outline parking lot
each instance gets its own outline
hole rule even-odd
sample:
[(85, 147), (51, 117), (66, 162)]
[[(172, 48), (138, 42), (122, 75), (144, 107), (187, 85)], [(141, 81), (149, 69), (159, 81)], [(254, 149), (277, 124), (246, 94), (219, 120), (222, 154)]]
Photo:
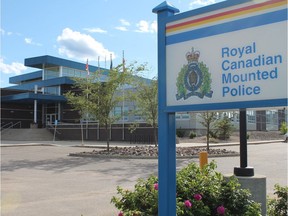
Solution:
[[(157, 159), (124, 159), (73, 157), (68, 156), (69, 152), (92, 151), (91, 149), (61, 145), (55, 146), (25, 146), (1, 147), (1, 215), (6, 216), (49, 216), (53, 215), (70, 216), (106, 216), (117, 215), (118, 211), (110, 202), (113, 195), (116, 195), (116, 190), (117, 184), (128, 189), (132, 189), (138, 178), (145, 178), (152, 174), (157, 174)], [(255, 168), (255, 173), (267, 176), (267, 194), (273, 194), (273, 184), (287, 185), (287, 143), (280, 142), (265, 144), (248, 146), (248, 165)], [(233, 168), (239, 165), (239, 156), (235, 157), (222, 157), (214, 158), (218, 165), (217, 170), (224, 174), (233, 173)], [(197, 158), (192, 159), (177, 159), (177, 170), (193, 161), (198, 162)], [(239, 151), (239, 146), (229, 146), (224, 148)]]

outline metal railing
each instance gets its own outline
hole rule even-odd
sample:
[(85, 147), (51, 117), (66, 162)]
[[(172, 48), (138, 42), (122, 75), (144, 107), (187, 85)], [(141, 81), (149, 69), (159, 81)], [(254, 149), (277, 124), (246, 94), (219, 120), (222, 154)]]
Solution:
[(15, 123), (11, 122), (4, 124), (6, 125), (1, 126), (1, 132), (2, 132), (9, 129), (14, 128), (21, 128), (22, 126), (21, 121), (19, 121)]

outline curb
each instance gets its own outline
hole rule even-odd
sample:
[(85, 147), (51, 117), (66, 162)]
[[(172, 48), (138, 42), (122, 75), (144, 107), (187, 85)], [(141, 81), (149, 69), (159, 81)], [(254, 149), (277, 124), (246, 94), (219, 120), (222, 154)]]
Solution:
[[(106, 145), (83, 145), (85, 146), (79, 145), (63, 145), (55, 143), (26, 143), (22, 144), (16, 143), (12, 143), (10, 144), (0, 144), (0, 147), (17, 147), (24, 146), (22, 147), (29, 146), (63, 146), (89, 148), (106, 148)], [(264, 144), (277, 143), (282, 142), (280, 143), (285, 143), (285, 141), (283, 140), (267, 140), (265, 141), (257, 141), (249, 142), (246, 144), (251, 145), (257, 145)], [(208, 145), (205, 143), (181, 143), (180, 144), (176, 144), (176, 148), (177, 147), (205, 147)], [(238, 146), (241, 144), (237, 143), (214, 143), (210, 143), (209, 147), (213, 148), (216, 147), (234, 146)], [(120, 148), (124, 147), (141, 146), (139, 145), (117, 145), (109, 143), (111, 147), (116, 147), (116, 146)], [(191, 146), (185, 146), (185, 145), (189, 145)], [(192, 144), (194, 145), (192, 146), (191, 145)]]
[[(75, 153), (71, 153), (67, 156), (76, 157), (87, 157), (92, 158), (107, 159), (158, 159), (158, 157), (152, 156), (137, 156), (119, 155), (106, 155), (88, 154)], [(214, 154), (208, 155), (208, 158), (228, 157), (237, 157), (241, 155), (238, 153), (232, 154), (234, 153), (229, 153), (231, 154), (222, 154), (224, 155), (218, 154)], [(176, 159), (184, 159), (199, 158), (199, 155), (193, 155), (189, 156), (176, 156)]]

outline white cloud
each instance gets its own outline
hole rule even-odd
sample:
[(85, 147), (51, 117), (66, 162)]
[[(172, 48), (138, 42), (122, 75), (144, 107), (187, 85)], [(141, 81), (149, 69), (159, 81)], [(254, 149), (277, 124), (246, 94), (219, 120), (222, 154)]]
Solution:
[[(8, 36), (12, 35), (12, 32), (6, 32), (4, 29), (0, 28), (0, 34), (3, 35), (8, 35)], [(19, 34), (19, 33), (18, 32), (18, 34)]]
[(85, 31), (92, 33), (107, 33), (107, 31), (100, 28), (84, 28)]
[(0, 71), (6, 74), (14, 74), (18, 75), (22, 74), (25, 69), (26, 71), (26, 66), (25, 68), (24, 64), (17, 62), (13, 62), (9, 65), (10, 64), (5, 64), (3, 58), (0, 58)]
[(118, 26), (114, 28), (121, 31), (128, 31), (127, 27), (123, 26)]
[(157, 21), (156, 20), (152, 22), (150, 26), (150, 27), (153, 32), (157, 32), (158, 24), (157, 26)]
[(121, 25), (114, 28), (121, 31), (128, 31), (128, 28), (127, 27), (131, 25), (130, 22), (124, 19), (121, 19), (119, 20)]
[(189, 7), (191, 9), (193, 9), (205, 6), (216, 3), (216, 0), (192, 0), (194, 1), (190, 2)]
[(157, 32), (157, 25), (156, 21), (154, 21), (151, 23), (147, 21), (143, 20), (140, 21), (136, 24), (137, 28), (136, 32), (145, 33), (153, 33)]
[(74, 31), (69, 28), (65, 28), (64, 30), (63, 28), (62, 34), (57, 37), (57, 41), (59, 45), (59, 47), (58, 51), (60, 55), (63, 55), (72, 58), (84, 61), (88, 58), (90, 60), (97, 60), (99, 55), (100, 59), (100, 60), (110, 56), (111, 53), (112, 55), (113, 60), (115, 58), (115, 54), (104, 47), (103, 44), (95, 40), (94, 38), (87, 34), (83, 34), (77, 31)]
[(130, 22), (128, 22), (128, 21), (124, 19), (120, 19), (120, 23), (124, 26), (130, 26)]
[(42, 44), (34, 42), (32, 39), (33, 38), (25, 38), (24, 40), (26, 44), (28, 44), (38, 46), (42, 46)]
[(30, 44), (32, 43), (32, 39), (30, 38), (26, 38), (24, 39), (25, 43)]

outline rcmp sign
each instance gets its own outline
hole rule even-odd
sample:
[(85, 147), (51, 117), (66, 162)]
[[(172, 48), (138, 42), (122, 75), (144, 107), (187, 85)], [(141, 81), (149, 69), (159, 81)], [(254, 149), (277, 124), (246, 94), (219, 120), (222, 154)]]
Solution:
[(192, 96), (196, 96), (200, 98), (202, 98), (205, 96), (211, 98), (213, 93), (213, 91), (211, 91), (211, 75), (208, 70), (209, 70), (203, 62), (199, 62), (200, 52), (196, 51), (192, 48), (192, 51), (186, 53), (186, 57), (188, 64), (184, 65), (178, 75), (176, 84), (177, 86), (177, 90), (176, 99), (179, 100), (182, 98), (185, 100)]
[(208, 109), (225, 109), (282, 106), (287, 106), (287, 1), (281, 0), (271, 0), (258, 3), (247, 3), (236, 9), (227, 8), (211, 12), (207, 15), (197, 15), (172, 22), (166, 23), (166, 77), (167, 107), (175, 107), (180, 106), (179, 111)]

